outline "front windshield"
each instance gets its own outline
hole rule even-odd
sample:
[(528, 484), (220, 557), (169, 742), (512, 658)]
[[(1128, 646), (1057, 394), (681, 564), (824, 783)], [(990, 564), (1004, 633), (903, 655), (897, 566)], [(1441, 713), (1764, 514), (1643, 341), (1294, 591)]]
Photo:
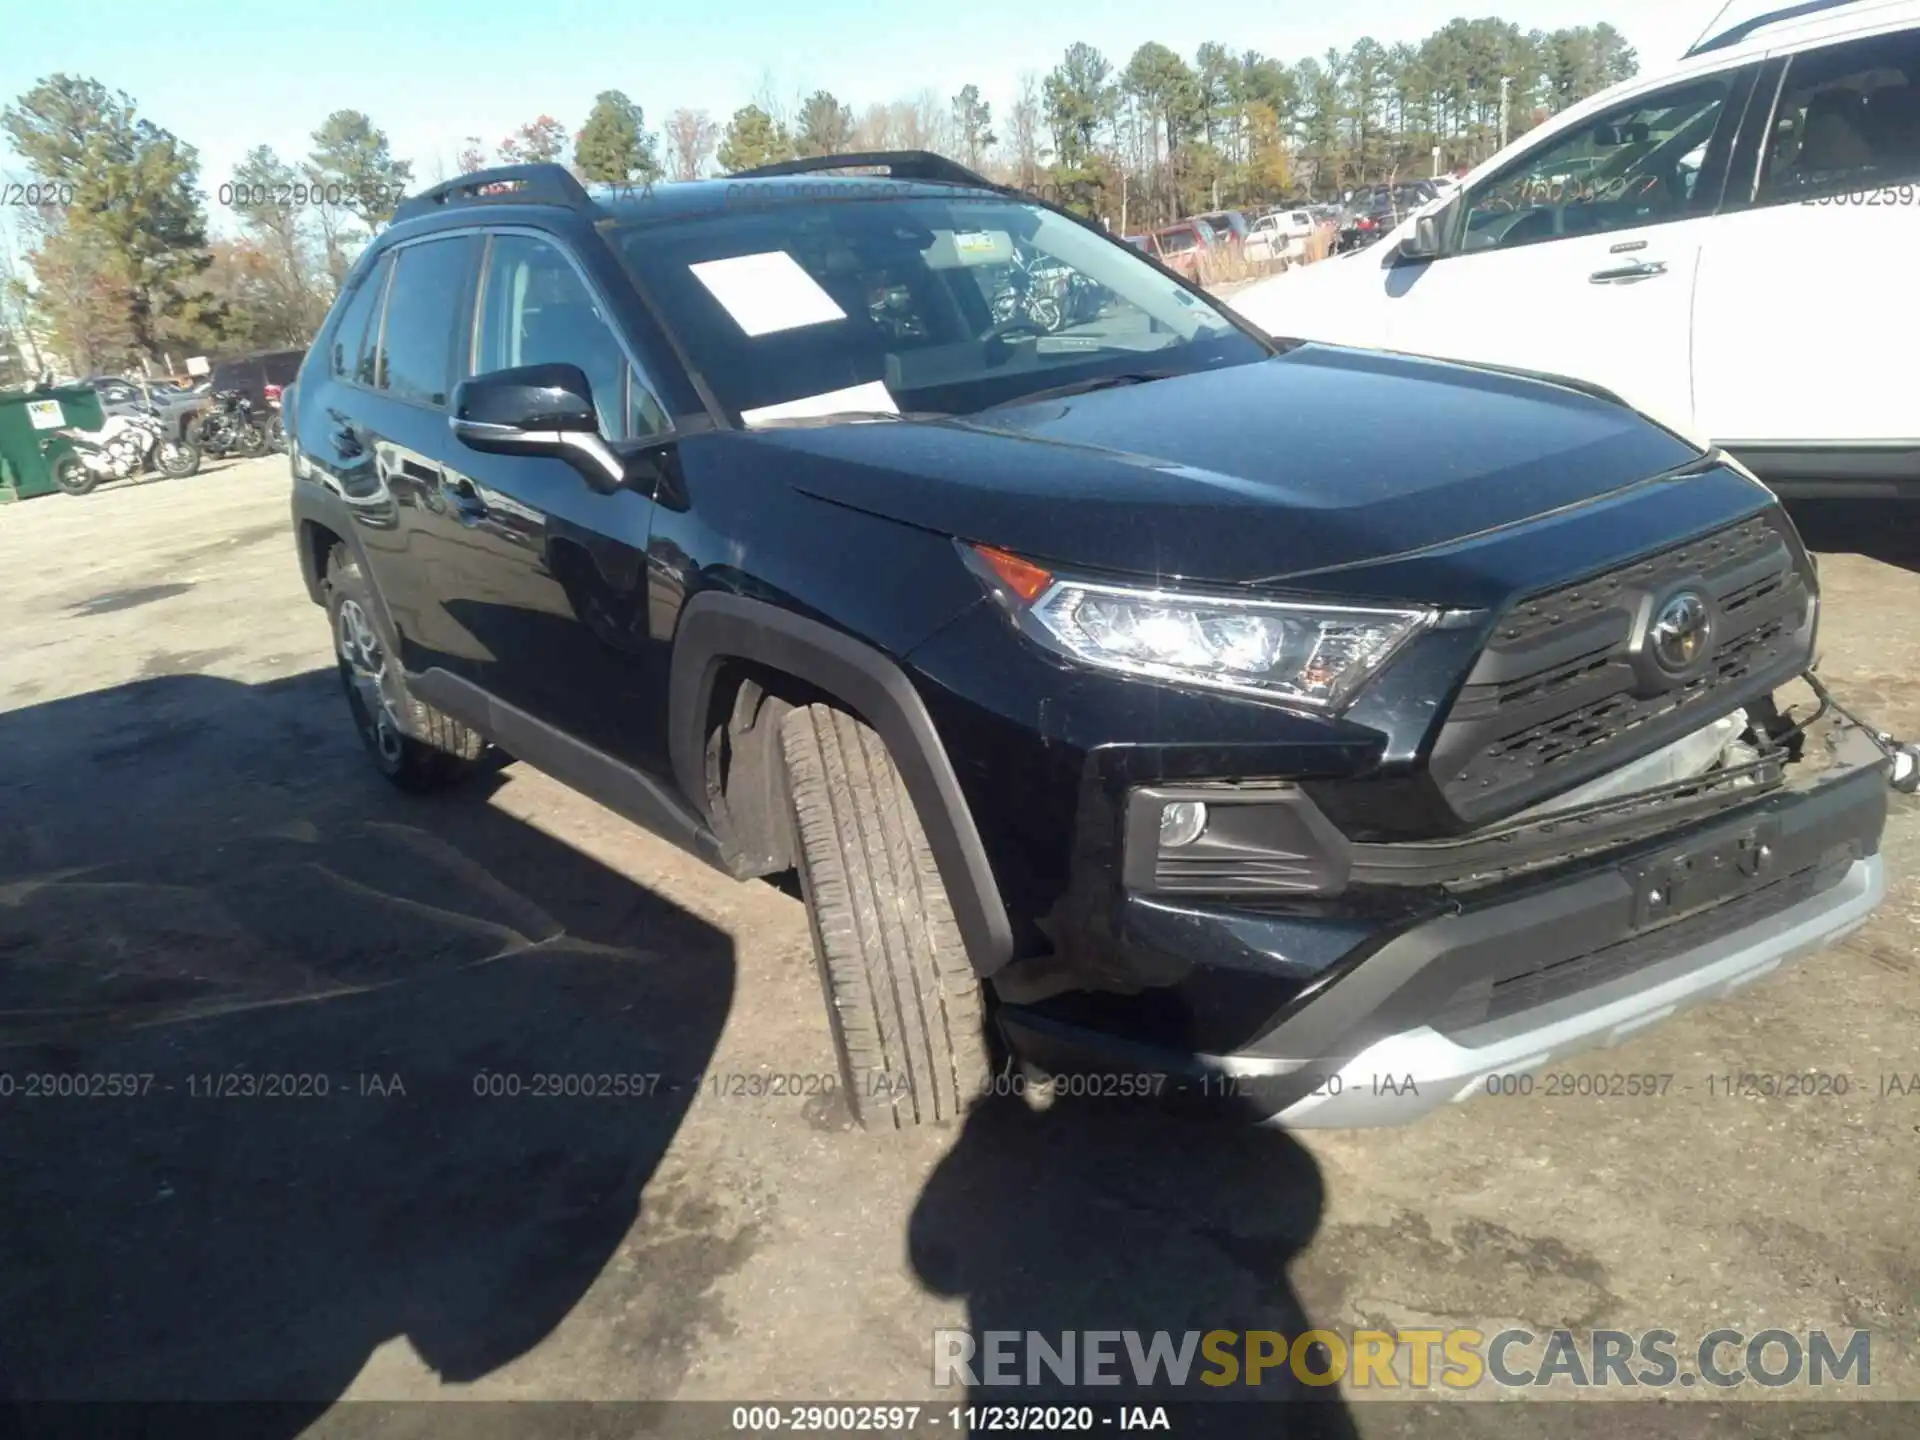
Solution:
[(625, 258), (721, 402), (751, 425), (848, 412), (971, 412), (1061, 387), (1125, 376), (1160, 376), (1259, 360), (1269, 349), (1130, 250), (1053, 211), (1018, 200), (930, 195), (782, 203), (629, 226), (618, 235)]

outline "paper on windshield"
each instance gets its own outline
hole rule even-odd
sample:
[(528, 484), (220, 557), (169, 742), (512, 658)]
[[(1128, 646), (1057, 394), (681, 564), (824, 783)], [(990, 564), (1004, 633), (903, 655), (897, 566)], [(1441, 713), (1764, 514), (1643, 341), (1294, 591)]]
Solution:
[(844, 309), (785, 251), (773, 251), (692, 264), (690, 270), (749, 336), (757, 336), (846, 318)]
[(741, 412), (742, 418), (748, 426), (779, 420), (814, 417), (852, 411), (898, 414), (898, 406), (883, 382), (875, 381)]

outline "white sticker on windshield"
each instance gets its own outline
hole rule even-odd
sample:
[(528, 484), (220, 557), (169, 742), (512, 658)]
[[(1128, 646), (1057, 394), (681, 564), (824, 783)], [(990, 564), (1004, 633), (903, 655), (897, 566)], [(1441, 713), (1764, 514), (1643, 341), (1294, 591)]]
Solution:
[(786, 251), (774, 251), (691, 264), (690, 270), (749, 336), (757, 336), (846, 318), (846, 312)]
[(744, 422), (750, 426), (778, 420), (814, 417), (847, 412), (899, 413), (897, 404), (883, 382), (876, 381), (741, 412)]

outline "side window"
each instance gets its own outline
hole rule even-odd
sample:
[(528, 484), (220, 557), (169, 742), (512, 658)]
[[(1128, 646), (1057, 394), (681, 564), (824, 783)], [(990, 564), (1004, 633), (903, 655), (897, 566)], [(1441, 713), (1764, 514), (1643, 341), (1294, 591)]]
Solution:
[[(335, 377), (363, 384), (372, 383), (372, 345), (367, 343), (370, 319), (379, 313), (391, 267), (391, 252), (382, 255), (348, 300), (346, 308), (334, 330), (330, 347), (331, 372)], [(372, 328), (377, 336), (377, 321)]]
[(570, 363), (580, 367), (589, 382), (604, 435), (611, 440), (661, 434), (671, 427), (661, 406), (631, 367), (595, 297), (557, 246), (530, 235), (500, 234), (492, 237), (482, 283), (479, 316), (469, 374), (479, 374), (533, 364)]
[(1756, 204), (1777, 204), (1822, 197), (1852, 198), (1854, 193), (1899, 187), (1889, 199), (1911, 204), (1920, 185), (1920, 30), (1854, 41), (1794, 56), (1788, 66), (1761, 168)]
[(1706, 209), (1707, 196), (1696, 193), (1705, 156), (1734, 90), (1733, 72), (1697, 80), (1629, 102), (1562, 133), (1480, 184), (1466, 199), (1459, 249), (1466, 252), (1522, 245), (1685, 219)]
[(446, 405), (456, 338), (471, 277), (472, 236), (456, 236), (407, 246), (394, 252), (394, 268), (374, 369), (374, 385), (400, 399), (431, 406)]

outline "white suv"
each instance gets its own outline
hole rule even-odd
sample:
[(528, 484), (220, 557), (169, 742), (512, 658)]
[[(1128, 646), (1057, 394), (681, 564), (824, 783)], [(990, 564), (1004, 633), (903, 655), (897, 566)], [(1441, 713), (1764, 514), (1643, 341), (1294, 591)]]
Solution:
[(1677, 66), (1597, 95), (1529, 132), (1370, 249), (1261, 282), (1233, 296), (1232, 305), (1271, 333), (1545, 371), (1593, 382), (1679, 428), (1728, 448), (1781, 493), (1920, 498), (1920, 0), (1812, 1), (1745, 22), (1695, 46)]

